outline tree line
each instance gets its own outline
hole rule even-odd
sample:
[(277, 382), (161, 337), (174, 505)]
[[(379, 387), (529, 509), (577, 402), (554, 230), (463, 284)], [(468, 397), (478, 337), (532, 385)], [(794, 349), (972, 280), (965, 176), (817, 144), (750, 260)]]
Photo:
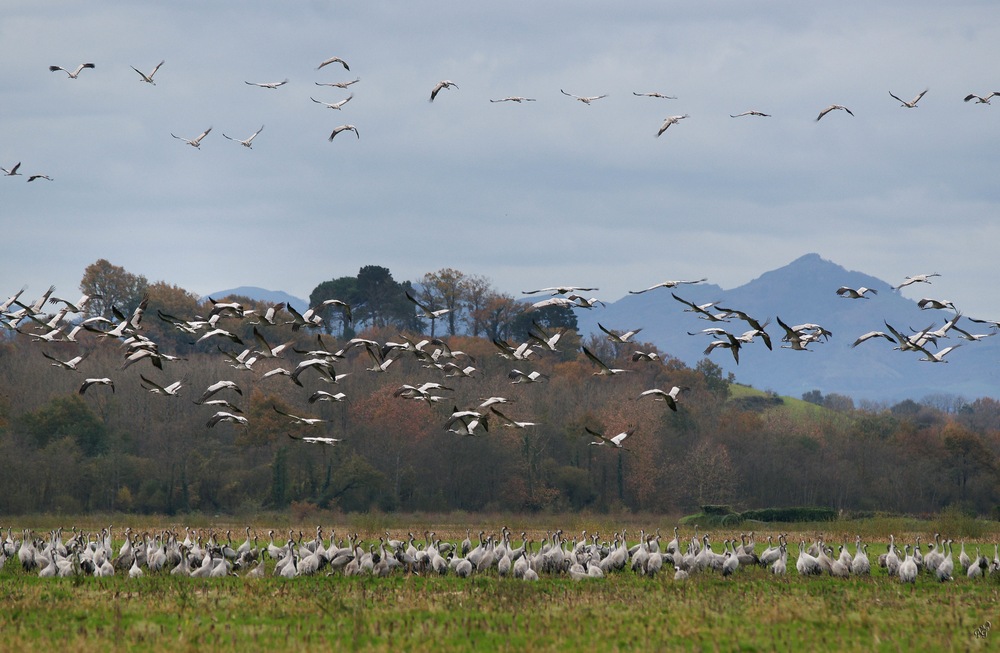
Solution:
[[(162, 316), (206, 316), (212, 308), (193, 294), (164, 282), (150, 283), (102, 260), (86, 269), (80, 288), (103, 298), (87, 307), (87, 315), (113, 316), (147, 300), (141, 331), (179, 359), (156, 369), (144, 360), (124, 368), (121, 342), (88, 332), (83, 343), (36, 342), (30, 334), (7, 330), (0, 347), (0, 454), (9, 462), (0, 478), (0, 510), (7, 513), (121, 511), (173, 514), (197, 511), (241, 513), (300, 505), (342, 511), (580, 511), (688, 512), (706, 504), (726, 504), (743, 509), (812, 505), (849, 511), (934, 512), (952, 505), (975, 514), (994, 514), (999, 503), (1000, 403), (988, 397), (949, 406), (933, 399), (856, 407), (848, 398), (808, 393), (803, 404), (743, 388), (706, 357), (692, 368), (646, 342), (634, 347), (659, 354), (661, 361), (631, 361), (632, 348), (576, 332), (571, 311), (527, 311), (524, 303), (493, 290), (488, 281), (449, 269), (427, 274), (419, 283), (397, 282), (385, 267), (365, 266), (356, 275), (318, 284), (309, 299), (314, 307), (333, 297), (350, 302), (353, 320), (332, 309), (318, 330), (281, 323), (266, 328), (270, 342), (288, 342), (292, 350), (341, 349), (355, 336), (380, 343), (428, 338), (433, 325), (453, 350), (462, 350), (476, 369), (471, 378), (448, 378), (407, 352), (383, 373), (373, 373), (363, 347), (350, 347), (335, 369), (346, 376), (334, 386), (307, 378), (307, 385), (345, 393), (346, 401), (308, 403), (306, 390), (282, 376), (263, 377), (262, 371), (289, 361), (275, 358), (269, 368), (233, 369), (231, 357), (241, 346), (182, 332)], [(499, 407), (510, 418), (537, 423), (525, 428), (505, 427), (498, 417), (482, 435), (459, 436), (444, 429), (453, 407), (470, 408), (495, 395), (513, 400)], [(234, 397), (249, 425), (205, 426), (212, 410), (192, 400), (221, 377), (236, 380), (244, 394)], [(534, 328), (567, 330), (556, 352), (538, 351), (527, 362), (499, 357), (495, 337), (520, 341)], [(401, 385), (433, 380), (450, 387), (436, 403), (394, 395)], [(610, 434), (634, 428), (625, 451), (592, 444), (585, 428)], [(85, 374), (59, 369), (41, 354), (66, 357), (83, 347), (89, 353)], [(639, 394), (650, 388), (685, 387), (676, 412)], [(156, 396), (143, 387), (142, 378), (184, 380), (181, 397)], [(430, 305), (453, 308), (437, 325), (420, 318), (406, 292)], [(580, 344), (627, 373), (603, 378), (580, 352)], [(220, 321), (246, 343), (254, 343), (253, 319), (225, 317)], [(543, 384), (511, 384), (507, 372), (525, 365), (549, 377)], [(114, 376), (115, 391), (78, 393), (83, 376)], [(291, 423), (281, 412), (325, 419), (315, 428)], [(337, 446), (311, 445), (288, 435), (337, 437)], [(245, 298), (228, 298), (261, 315), (268, 306)]]

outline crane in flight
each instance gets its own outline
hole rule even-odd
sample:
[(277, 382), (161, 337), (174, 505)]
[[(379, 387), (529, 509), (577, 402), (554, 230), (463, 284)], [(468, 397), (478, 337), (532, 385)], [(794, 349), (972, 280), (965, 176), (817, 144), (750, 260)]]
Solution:
[(224, 137), (230, 140), (238, 143), (249, 149), (252, 149), (252, 143), (258, 134), (263, 130), (264, 126), (262, 124), (261, 128), (260, 128), (246, 139), (242, 140), (230, 137), (224, 133), (223, 134)]
[(154, 76), (159, 69), (165, 62), (165, 60), (161, 60), (153, 69), (149, 74), (144, 73), (138, 69), (133, 66), (131, 66), (134, 71), (140, 75), (142, 81), (150, 84), (155, 86)]
[(925, 89), (916, 96), (908, 102), (903, 100), (899, 97), (894, 94), (890, 91), (889, 95), (901, 103), (901, 106), (907, 108), (916, 108), (919, 101), (928, 91), (930, 89)]
[(77, 79), (79, 74), (85, 69), (94, 69), (96, 64), (90, 63), (82, 63), (72, 72), (59, 66), (53, 65), (49, 66), (49, 70), (53, 72), (60, 71), (66, 72), (70, 79)]
[(200, 149), (200, 145), (203, 138), (209, 134), (212, 130), (212, 127), (209, 127), (197, 137), (189, 140), (171, 133), (171, 135), (176, 139), (181, 140), (197, 149)]

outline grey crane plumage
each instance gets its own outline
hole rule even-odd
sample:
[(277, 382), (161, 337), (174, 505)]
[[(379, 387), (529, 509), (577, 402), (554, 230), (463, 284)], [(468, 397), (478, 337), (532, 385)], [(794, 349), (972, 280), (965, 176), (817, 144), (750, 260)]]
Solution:
[(320, 418), (306, 417), (298, 416), (287, 412), (279, 408), (275, 405), (272, 405), (273, 411), (282, 416), (289, 418), (293, 423), (309, 426), (315, 426), (319, 424), (326, 423), (328, 420)]
[(549, 287), (528, 291), (522, 291), (522, 294), (530, 294), (549, 293), (553, 295), (563, 295), (578, 292), (589, 292), (598, 291), (600, 288), (590, 287), (566, 286), (556, 286), (554, 287)]
[(942, 276), (938, 273), (932, 273), (928, 274), (923, 274), (913, 275), (905, 277), (903, 282), (898, 285), (893, 287), (893, 290), (898, 290), (909, 285), (916, 283), (931, 283), (930, 278), (940, 276)]
[(252, 143), (259, 133), (264, 129), (264, 124), (261, 127), (247, 138), (242, 140), (230, 137), (224, 133), (223, 134), (224, 137), (230, 140), (238, 143), (249, 149), (252, 148)]
[(613, 376), (631, 371), (623, 368), (613, 368), (608, 365), (598, 357), (585, 346), (582, 346), (582, 350), (586, 357), (599, 367), (598, 371), (593, 373), (594, 375), (601, 376)]
[(689, 116), (687, 113), (682, 115), (676, 115), (665, 118), (656, 135), (658, 137), (664, 133), (670, 126), (677, 124), (680, 120), (688, 118)]
[(847, 286), (841, 286), (836, 290), (836, 294), (842, 298), (857, 299), (869, 299), (867, 292), (877, 296), (877, 290), (865, 287), (852, 288)]
[(971, 100), (975, 99), (977, 104), (991, 104), (990, 100), (992, 97), (1000, 95), (1000, 92), (994, 91), (985, 96), (979, 96), (975, 94), (969, 94), (964, 98), (964, 102), (968, 102)]
[(131, 66), (134, 71), (139, 74), (142, 82), (148, 83), (155, 86), (154, 76), (159, 69), (165, 62), (165, 60), (161, 60), (153, 69), (151, 72), (147, 74), (138, 69), (133, 66)]
[(921, 298), (917, 303), (918, 307), (923, 310), (934, 309), (949, 309), (956, 310), (955, 304), (949, 300), (940, 300), (932, 298)]
[(320, 444), (330, 446), (335, 446), (341, 442), (341, 439), (331, 437), (313, 436), (301, 436), (288, 433), (289, 438), (311, 444)]
[(218, 392), (227, 389), (231, 390), (242, 396), (243, 392), (242, 390), (235, 382), (227, 380), (222, 380), (208, 386), (202, 395), (194, 403), (199, 404), (203, 404)]
[(64, 369), (75, 371), (79, 370), (79, 364), (89, 356), (89, 352), (86, 352), (71, 359), (64, 361), (53, 356), (43, 351), (42, 355), (46, 358), (53, 361), (52, 366), (60, 367)]
[(342, 65), (344, 69), (349, 71), (350, 69), (347, 63), (341, 57), (333, 56), (323, 61), (317, 66), (316, 70), (319, 70), (326, 66), (334, 63), (338, 63)]
[(200, 145), (202, 140), (212, 131), (212, 127), (210, 127), (193, 139), (187, 139), (176, 135), (172, 133), (170, 135), (176, 139), (181, 140), (197, 149), (200, 149)]
[(585, 431), (592, 436), (599, 439), (596, 441), (592, 441), (589, 445), (596, 446), (610, 446), (628, 451), (630, 450), (622, 445), (624, 441), (635, 432), (635, 428), (631, 427), (627, 430), (611, 437), (605, 435), (588, 427), (585, 426)]
[(435, 100), (439, 92), (444, 89), (459, 88), (455, 83), (449, 80), (442, 80), (435, 85), (431, 91), (429, 101), (432, 102)]
[(115, 387), (114, 382), (109, 378), (103, 377), (101, 378), (87, 378), (80, 387), (78, 391), (81, 395), (85, 393), (87, 389), (94, 385), (102, 385), (110, 387), (111, 391), (115, 392)]
[(324, 82), (313, 82), (318, 86), (324, 86), (340, 88), (346, 88), (360, 81), (360, 76), (354, 80), (346, 82), (336, 82), (332, 83)]
[(360, 137), (359, 132), (355, 126), (351, 124), (345, 124), (334, 128), (328, 138), (328, 141), (333, 141), (336, 136), (340, 133), (344, 131), (353, 131), (356, 135), (359, 140)]
[(598, 326), (600, 330), (607, 334), (607, 339), (615, 343), (622, 344), (628, 343), (636, 335), (643, 330), (641, 327), (633, 330), (622, 332), (613, 331), (606, 328), (598, 322)]
[(353, 93), (346, 98), (337, 102), (333, 103), (329, 103), (318, 100), (310, 96), (310, 99), (315, 103), (323, 105), (324, 107), (336, 110), (341, 110), (344, 105), (350, 101), (354, 97)]
[(918, 360), (936, 363), (947, 363), (948, 361), (943, 359), (946, 355), (955, 349), (961, 346), (961, 344), (956, 344), (940, 350), (936, 352), (932, 352), (921, 346), (919, 349), (927, 355), (918, 359)]
[(508, 377), (511, 381), (512, 384), (531, 383), (538, 383), (549, 379), (549, 375), (536, 371), (531, 371), (529, 374), (517, 369), (513, 369), (508, 373)]
[(212, 428), (221, 422), (225, 421), (244, 426), (246, 426), (250, 423), (246, 417), (225, 411), (218, 411), (207, 422), (207, 427)]
[(927, 93), (929, 89), (925, 89), (909, 101), (905, 101), (891, 92), (889, 90), (889, 95), (901, 103), (901, 106), (907, 108), (916, 108), (918, 103), (923, 96)]
[(689, 389), (687, 386), (673, 386), (670, 391), (665, 391), (658, 388), (649, 389), (640, 393), (638, 398), (651, 397), (655, 400), (665, 402), (672, 411), (677, 412), (677, 401), (681, 393)]
[(858, 337), (851, 345), (852, 348), (870, 339), (878, 337), (884, 338), (895, 344), (897, 341), (890, 335), (884, 332), (875, 330), (876, 331), (870, 331)]
[(560, 89), (560, 92), (565, 95), (577, 100), (589, 106), (594, 101), (608, 97), (608, 95), (604, 94), (597, 96), (579, 96), (569, 93), (562, 89)]
[(677, 99), (677, 96), (669, 96), (657, 91), (650, 92), (633, 92), (633, 95), (640, 97), (648, 97), (662, 99)]
[(82, 63), (72, 72), (59, 66), (53, 65), (49, 66), (49, 70), (53, 72), (60, 71), (66, 72), (70, 79), (77, 79), (81, 72), (86, 69), (94, 69), (96, 66), (92, 63)]
[(165, 386), (155, 382), (140, 374), (140, 378), (143, 383), (143, 387), (153, 394), (159, 394), (172, 397), (178, 396), (179, 391), (183, 385), (183, 381), (175, 381)]
[(854, 116), (853, 112), (845, 106), (837, 104), (832, 104), (827, 107), (820, 112), (815, 120), (817, 122), (830, 112), (836, 110), (842, 110), (849, 114), (849, 115)]
[(288, 83), (289, 81), (287, 78), (279, 82), (255, 82), (245, 81), (245, 84), (258, 87), (263, 88), (274, 90)]
[(696, 284), (706, 282), (708, 278), (704, 278), (696, 280), (669, 280), (661, 282), (644, 289), (636, 291), (629, 291), (629, 294), (641, 294), (659, 288), (673, 288), (682, 284)]

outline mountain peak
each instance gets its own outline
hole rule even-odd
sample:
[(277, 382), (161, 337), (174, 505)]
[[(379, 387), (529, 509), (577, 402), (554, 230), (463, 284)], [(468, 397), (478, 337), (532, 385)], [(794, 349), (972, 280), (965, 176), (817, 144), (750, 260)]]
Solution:
[(827, 263), (833, 263), (824, 259), (817, 253), (808, 253), (801, 256), (790, 263), (785, 267), (788, 267), (808, 264)]
[(832, 261), (822, 258), (818, 253), (810, 253), (802, 256), (783, 266), (764, 274), (793, 272), (799, 274), (845, 274), (849, 272), (842, 266)]
[[(815, 389), (871, 400), (917, 399), (943, 391), (971, 398), (996, 395), (998, 373), (994, 362), (1000, 343), (990, 340), (976, 345), (979, 355), (966, 356), (963, 365), (929, 365), (880, 343), (868, 343), (855, 349), (851, 343), (864, 332), (885, 327), (886, 321), (912, 329), (940, 323), (951, 315), (922, 311), (915, 302), (893, 291), (889, 283), (860, 271), (850, 270), (810, 252), (783, 266), (764, 273), (744, 285), (726, 291), (704, 283), (688, 287), (676, 294), (691, 302), (720, 301), (722, 305), (744, 311), (761, 321), (781, 319), (789, 324), (816, 323), (834, 333), (829, 342), (818, 343), (807, 353), (791, 352), (775, 343), (773, 352), (756, 345), (743, 348), (738, 365), (732, 357), (706, 354), (707, 339), (697, 334), (706, 325), (676, 302), (652, 294), (629, 295), (600, 312), (602, 324), (621, 329), (644, 327), (643, 339), (692, 366), (707, 357), (742, 382), (794, 396)], [(879, 293), (864, 300), (846, 299), (835, 294), (840, 286), (873, 288)], [(596, 314), (583, 310), (577, 315), (581, 333), (599, 335)], [(770, 335), (777, 341), (784, 333), (770, 326)], [(728, 328), (745, 329), (737, 320)], [(962, 350), (960, 354), (971, 354), (971, 347)]]

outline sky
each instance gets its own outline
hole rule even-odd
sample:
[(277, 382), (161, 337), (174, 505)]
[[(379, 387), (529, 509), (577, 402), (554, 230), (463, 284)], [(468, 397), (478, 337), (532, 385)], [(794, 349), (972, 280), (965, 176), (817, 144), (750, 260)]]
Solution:
[[(1000, 4), (993, 2), (670, 2), (638, 0), (616, 8), (605, 2), (163, 2), (7, 0), (0, 25), (0, 167), (21, 163), (20, 176), (0, 177), (3, 247), (0, 294), (7, 297), (25, 284), (32, 299), (54, 284), (57, 296), (77, 295), (84, 268), (100, 259), (201, 295), (237, 286), (258, 286), (307, 298), (316, 285), (371, 264), (385, 266), (402, 282), (447, 267), (486, 278), (508, 294), (554, 285), (597, 286), (606, 302), (667, 279), (707, 279), (725, 288), (736, 287), (810, 252), (894, 284), (911, 274), (939, 273), (932, 286), (906, 287), (903, 295), (951, 300), (967, 315), (1000, 320), (1000, 295), (994, 284), (1000, 229), (1000, 106), (962, 102), (965, 95), (1000, 91)], [(75, 69), (83, 61), (97, 65), (74, 79), (48, 65)], [(915, 109), (902, 108), (889, 92), (908, 100), (929, 88)], [(359, 132), (327, 140), (334, 126), (354, 124)], [(458, 84), (428, 101), (432, 87), (446, 78)], [(222, 137), (246, 138), (263, 125), (250, 150)], [(193, 138), (210, 127), (198, 150), (170, 136)], [(854, 113), (835, 111), (816, 122), (820, 110), (836, 102)], [(334, 102), (355, 95), (339, 112), (310, 101)], [(559, 92), (606, 97), (586, 105)], [(689, 115), (656, 137), (666, 116)], [(147, 73), (164, 60), (151, 86), (130, 67)], [(274, 91), (245, 84), (288, 80)], [(535, 102), (489, 102), (508, 96), (534, 97)], [(359, 78), (349, 89), (316, 86)], [(351, 68), (317, 65), (333, 55)], [(729, 117), (753, 108), (772, 117)], [(652, 91), (678, 97), (673, 100), (632, 95)], [(32, 173), (53, 178), (26, 183)]]

